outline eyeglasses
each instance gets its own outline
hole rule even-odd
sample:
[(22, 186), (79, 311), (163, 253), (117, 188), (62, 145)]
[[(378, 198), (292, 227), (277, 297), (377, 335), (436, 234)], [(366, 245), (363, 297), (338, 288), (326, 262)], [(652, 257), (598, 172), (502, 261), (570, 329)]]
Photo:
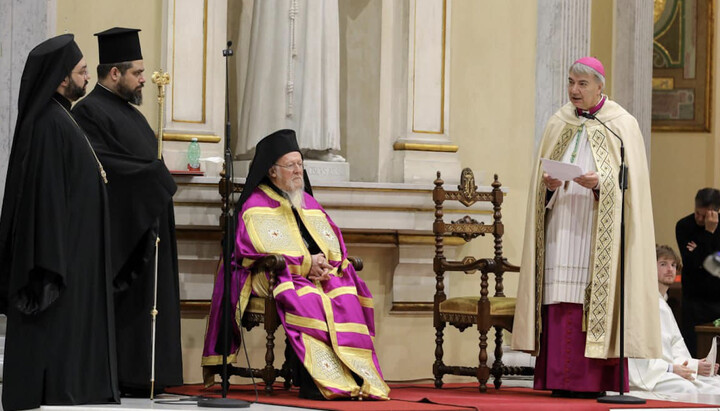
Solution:
[(303, 162), (301, 161), (299, 162), (291, 163), (286, 165), (282, 165), (275, 163), (274, 165), (278, 166), (287, 170), (294, 170), (296, 167), (300, 169), (303, 169)]
[(72, 73), (80, 75), (82, 77), (88, 77), (89, 75), (87, 68), (79, 71), (73, 71)]

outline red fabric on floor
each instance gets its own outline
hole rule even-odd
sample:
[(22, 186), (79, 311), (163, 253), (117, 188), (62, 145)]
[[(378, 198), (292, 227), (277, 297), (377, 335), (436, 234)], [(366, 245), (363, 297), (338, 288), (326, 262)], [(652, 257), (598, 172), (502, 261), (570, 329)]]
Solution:
[(634, 405), (602, 404), (593, 399), (575, 399), (550, 397), (550, 391), (539, 391), (528, 388), (502, 388), (498, 390), (489, 388), (487, 393), (478, 393), (478, 384), (446, 384), (443, 389), (439, 390), (432, 388), (417, 386), (418, 387), (397, 388), (390, 384), (391, 390), (390, 397), (395, 400), (417, 401), (424, 399), (437, 404), (449, 404), (472, 407), (479, 411), (495, 411), (499, 409), (506, 411), (554, 411), (558, 410), (579, 411), (604, 411), (612, 409), (629, 408), (700, 408), (709, 406), (702, 404), (684, 403), (652, 400), (648, 400), (646, 404)]
[[(297, 388), (286, 392), (279, 384), (271, 396), (265, 395), (263, 385), (258, 385), (260, 403), (308, 408), (345, 411), (376, 410), (406, 410), (429, 411), (442, 410), (455, 411), (462, 410), (495, 411), (499, 409), (506, 411), (554, 411), (558, 410), (579, 411), (602, 411), (625, 408), (689, 408), (718, 407), (711, 405), (651, 400), (642, 405), (629, 405), (603, 404), (591, 399), (572, 399), (551, 397), (549, 391), (539, 391), (527, 388), (502, 388), (498, 391), (490, 387), (487, 393), (479, 393), (477, 383), (465, 383), (461, 384), (445, 384), (443, 389), (436, 389), (430, 384), (391, 384), (390, 401), (312, 401), (298, 398)], [(165, 389), (169, 393), (196, 396), (206, 396), (219, 397), (221, 391), (218, 385), (205, 390), (200, 384)], [(228, 397), (250, 401), (255, 401), (252, 385), (232, 385), (228, 393)]]
[[(284, 389), (281, 384), (275, 384), (273, 393), (269, 396), (264, 393), (264, 385), (258, 384), (258, 403), (326, 410), (351, 411), (377, 410), (382, 411), (452, 411), (475, 410), (475, 407), (470, 407), (425, 403), (414, 401), (399, 400), (381, 401), (363, 401), (351, 400), (321, 401), (302, 399), (298, 397), (298, 389), (294, 388), (288, 391)], [(195, 396), (216, 397), (221, 397), (221, 390), (218, 384), (206, 390), (201, 383), (196, 385), (186, 385), (178, 387), (166, 388), (165, 393)], [(251, 402), (255, 400), (255, 396), (252, 385), (231, 385), (227, 397)]]

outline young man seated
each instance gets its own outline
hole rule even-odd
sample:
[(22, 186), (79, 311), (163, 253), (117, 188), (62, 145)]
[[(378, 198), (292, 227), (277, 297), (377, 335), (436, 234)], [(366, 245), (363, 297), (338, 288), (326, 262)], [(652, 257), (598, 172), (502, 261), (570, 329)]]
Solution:
[(693, 359), (690, 354), (681, 334), (672, 312), (666, 301), (668, 288), (673, 284), (678, 270), (681, 266), (680, 260), (674, 250), (668, 246), (658, 245), (656, 250), (660, 316), (663, 357), (658, 359), (629, 359), (629, 377), (631, 390), (651, 391), (658, 393), (707, 393), (720, 394), (720, 377), (716, 375), (718, 368), (718, 364), (709, 362), (704, 359)]

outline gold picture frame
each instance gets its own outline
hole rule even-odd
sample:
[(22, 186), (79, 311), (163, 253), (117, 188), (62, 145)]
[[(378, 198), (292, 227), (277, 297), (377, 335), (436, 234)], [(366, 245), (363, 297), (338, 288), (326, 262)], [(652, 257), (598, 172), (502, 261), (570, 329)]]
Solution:
[(712, 89), (714, 10), (714, 0), (654, 0), (653, 70), (652, 93), (652, 131), (676, 131), (709, 132), (711, 127), (712, 107)]

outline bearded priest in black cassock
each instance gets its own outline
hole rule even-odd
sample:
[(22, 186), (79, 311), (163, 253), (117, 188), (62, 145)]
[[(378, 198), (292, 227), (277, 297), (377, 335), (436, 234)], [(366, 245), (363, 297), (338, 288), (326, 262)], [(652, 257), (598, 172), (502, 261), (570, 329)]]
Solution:
[(157, 158), (157, 145), (155, 135), (144, 116), (133, 105), (141, 104), (144, 79), (144, 69), (137, 29), (113, 28), (97, 34), (99, 46), (98, 84), (91, 93), (74, 107), (73, 112), (81, 126), (85, 129), (112, 183), (107, 187), (110, 201), (113, 269), (116, 274), (116, 321), (120, 388), (123, 394), (134, 396), (148, 396), (151, 373), (151, 312), (154, 297), (155, 239), (158, 232), (160, 238), (158, 254), (157, 315), (155, 378), (155, 392), (161, 392), (164, 387), (182, 384), (182, 362), (180, 332), (179, 286), (173, 203), (172, 197), (177, 187), (164, 162)]
[(110, 265), (108, 203), (102, 165), (96, 158), (86, 137), (70, 114), (71, 102), (84, 95), (88, 77), (86, 61), (70, 33), (44, 41), (30, 52), (21, 78), (17, 119), (8, 168), (0, 226), (0, 312), (7, 316), (2, 395), (3, 410), (38, 408), (42, 404), (119, 403), (116, 369), (112, 276)]

